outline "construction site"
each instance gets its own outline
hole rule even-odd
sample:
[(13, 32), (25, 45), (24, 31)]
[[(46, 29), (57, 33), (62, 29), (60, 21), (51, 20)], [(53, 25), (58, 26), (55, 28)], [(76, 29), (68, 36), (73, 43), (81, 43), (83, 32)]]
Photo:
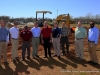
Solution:
[[(70, 15), (69, 13), (67, 14), (62, 14), (58, 15), (56, 19), (51, 23), (49, 23), (49, 25), (52, 29), (53, 27), (53, 22), (57, 22), (59, 25), (59, 27), (61, 27), (61, 23), (64, 22), (65, 22), (67, 27), (70, 28), (71, 32), (70, 36), (69, 34), (69, 38), (70, 48), (69, 46), (70, 55), (67, 55), (67, 54), (63, 56), (61, 56), (61, 59), (59, 59), (55, 57), (51, 58), (53, 59), (47, 58), (48, 59), (43, 58), (44, 54), (44, 52), (43, 45), (40, 44), (38, 48), (38, 53), (40, 57), (40, 58), (33, 59), (24, 61), (21, 61), (22, 46), (22, 42), (21, 38), (19, 38), (19, 42), (18, 55), (20, 57), (20, 61), (16, 62), (18, 63), (13, 63), (11, 57), (11, 51), (12, 45), (10, 44), (8, 45), (7, 52), (7, 57), (9, 64), (9, 66), (6, 66), (2, 65), (3, 68), (1, 69), (0, 67), (0, 75), (100, 75), (100, 65), (98, 66), (94, 66), (88, 63), (87, 61), (91, 60), (90, 59), (89, 53), (88, 50), (88, 40), (86, 37), (84, 40), (84, 57), (85, 61), (78, 60), (76, 57), (75, 46), (75, 38), (74, 34), (76, 33), (74, 33), (76, 26), (77, 28), (77, 22), (74, 21), (70, 19)], [(51, 15), (52, 15), (52, 12), (48, 11), (36, 11), (36, 21), (38, 21), (37, 15), (39, 14), (37, 13), (43, 13), (43, 21), (41, 21), (42, 23), (38, 26), (42, 29), (45, 16), (46, 13), (47, 15), (47, 13)], [(100, 38), (99, 36), (99, 41), (96, 48), (97, 52), (97, 54), (99, 65), (100, 63)], [(88, 33), (89, 25), (83, 24), (83, 27), (85, 27)], [(24, 25), (18, 25), (18, 27), (20, 30), (20, 31), (22, 30)], [(30, 29), (35, 26), (33, 25), (35, 24), (28, 24), (28, 25)], [(54, 54), (54, 50), (52, 45), (51, 49), (52, 55)], [(94, 26), (96, 26), (100, 31), (100, 26), (96, 25)], [(10, 24), (8, 27), (12, 28), (11, 27), (14, 25)], [(31, 54), (32, 52), (32, 44), (31, 46)], [(89, 73), (86, 73), (87, 72)]]

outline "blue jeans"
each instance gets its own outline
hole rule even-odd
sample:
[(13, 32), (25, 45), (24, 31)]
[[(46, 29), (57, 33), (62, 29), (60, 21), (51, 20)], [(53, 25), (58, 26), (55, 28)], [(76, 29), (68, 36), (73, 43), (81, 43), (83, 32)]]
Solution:
[(30, 57), (30, 42), (26, 42), (24, 41), (22, 45), (22, 57), (24, 60), (25, 57), (25, 53), (27, 48), (27, 57)]

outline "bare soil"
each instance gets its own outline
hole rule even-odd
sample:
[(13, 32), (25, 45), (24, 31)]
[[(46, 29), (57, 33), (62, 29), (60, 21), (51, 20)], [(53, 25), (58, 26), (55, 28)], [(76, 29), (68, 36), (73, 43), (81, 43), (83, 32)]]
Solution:
[[(74, 48), (74, 33), (73, 36), (71, 36), (69, 37), (69, 41), (70, 41), (70, 55), (68, 55), (67, 54), (65, 56), (61, 56), (61, 59), (59, 59), (57, 57), (53, 57), (53, 58), (43, 58), (44, 55), (44, 49), (43, 49), (43, 46), (40, 44), (38, 49), (38, 54), (39, 54), (40, 58), (31, 59), (31, 60), (29, 60), (26, 58), (26, 60), (25, 61), (21, 61), (21, 52), (23, 51), (21, 49), (22, 42), (21, 39), (19, 39), (19, 49), (18, 49), (18, 54), (20, 58), (20, 61), (17, 61), (15, 64), (14, 62), (13, 63), (11, 58), (11, 44), (8, 46), (8, 49), (7, 49), (7, 59), (8, 59), (9, 65), (5, 65), (2, 63), (1, 67), (0, 67), (0, 75), (100, 75), (100, 65), (97, 66), (90, 64), (87, 61), (89, 61), (90, 60), (89, 53), (88, 53), (88, 41), (87, 41), (87, 38), (84, 40), (84, 58), (86, 60), (82, 61), (76, 58), (76, 54), (75, 54), (75, 48)], [(99, 62), (99, 64), (100, 64), (100, 38), (99, 38), (99, 41), (97, 46), (97, 56), (98, 56), (98, 62)], [(52, 56), (54, 54), (54, 50), (52, 46), (52, 50), (51, 50), (52, 51)], [(31, 51), (32, 51), (32, 46), (31, 46)], [(32, 52), (31, 53), (32, 53)]]

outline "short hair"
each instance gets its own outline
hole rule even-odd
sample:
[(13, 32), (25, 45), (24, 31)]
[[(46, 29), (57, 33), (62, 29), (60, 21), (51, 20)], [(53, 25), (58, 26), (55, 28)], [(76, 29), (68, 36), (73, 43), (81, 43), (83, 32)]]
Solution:
[(0, 20), (0, 22), (6, 22), (4, 20)]
[(49, 24), (48, 23), (47, 21), (44, 21), (44, 25), (45, 23)]
[(18, 21), (14, 21), (15, 26), (17, 24), (19, 24)]
[(58, 24), (58, 22), (54, 22), (54, 24)]
[(81, 23), (83, 22), (81, 21), (77, 21)]
[(36, 21), (35, 21), (34, 24), (38, 22)]
[(93, 21), (89, 22), (92, 23), (94, 26), (95, 24), (95, 22)]

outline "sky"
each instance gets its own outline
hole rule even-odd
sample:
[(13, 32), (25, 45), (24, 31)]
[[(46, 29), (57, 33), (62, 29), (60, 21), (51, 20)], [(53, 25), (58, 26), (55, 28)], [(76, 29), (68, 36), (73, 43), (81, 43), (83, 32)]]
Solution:
[[(45, 17), (52, 18), (56, 18), (57, 16), (57, 9), (58, 11), (58, 15), (63, 14), (67, 14), (69, 13), (73, 18), (82, 16), (86, 16), (88, 14), (97, 15), (95, 14), (100, 14), (100, 0), (0, 0), (0, 16), (8, 16), (16, 18), (23, 17), (36, 17), (36, 11), (43, 10), (47, 11), (51, 11), (53, 13), (51, 14), (47, 13), (46, 15), (45, 13)], [(39, 13), (38, 16), (38, 18), (43, 16), (42, 13)]]

